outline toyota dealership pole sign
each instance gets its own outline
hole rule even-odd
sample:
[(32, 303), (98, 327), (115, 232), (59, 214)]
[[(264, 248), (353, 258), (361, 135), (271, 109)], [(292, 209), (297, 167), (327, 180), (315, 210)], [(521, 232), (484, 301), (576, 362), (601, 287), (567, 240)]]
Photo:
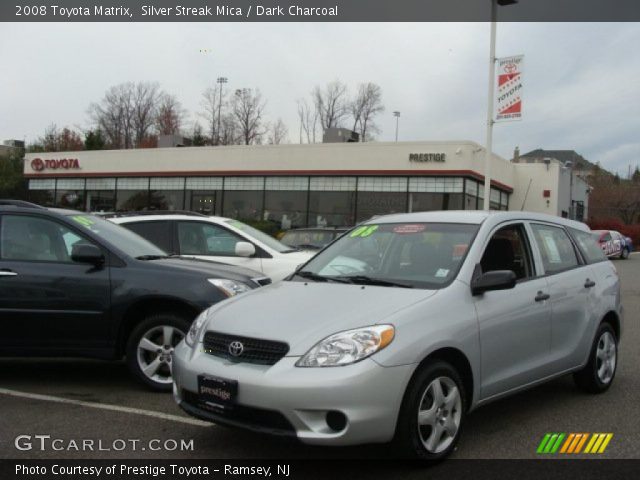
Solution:
[(523, 84), (522, 79), (523, 55), (516, 56), (500, 58), (496, 59), (496, 90), (495, 97), (496, 101), (494, 110), (495, 114), (494, 122), (522, 120), (522, 94)]

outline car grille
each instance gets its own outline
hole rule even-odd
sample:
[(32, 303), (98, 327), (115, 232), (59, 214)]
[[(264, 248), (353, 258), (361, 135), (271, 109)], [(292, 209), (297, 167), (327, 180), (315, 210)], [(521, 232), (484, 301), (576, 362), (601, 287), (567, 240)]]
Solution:
[(291, 436), (295, 436), (295, 429), (282, 413), (277, 411), (246, 406), (237, 404), (227, 408), (217, 408), (208, 404), (201, 402), (196, 393), (186, 390), (181, 390), (182, 401), (180, 406), (189, 413), (200, 418), (222, 424), (250, 429), (256, 431), (278, 435)]
[[(266, 365), (273, 365), (288, 353), (289, 347), (286, 343), (275, 341), (244, 337), (210, 331), (205, 333), (203, 343), (204, 353), (238, 362)], [(242, 351), (237, 355), (232, 355), (230, 345), (235, 342), (240, 342), (242, 345)]]

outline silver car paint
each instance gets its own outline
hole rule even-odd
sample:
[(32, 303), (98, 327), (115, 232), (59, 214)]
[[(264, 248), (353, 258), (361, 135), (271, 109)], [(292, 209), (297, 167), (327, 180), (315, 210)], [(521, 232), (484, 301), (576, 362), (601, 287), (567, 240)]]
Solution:
[[(238, 380), (256, 393), (248, 401), (250, 405), (281, 410), (296, 426), (300, 424), (296, 411), (340, 409), (355, 417), (346, 431), (339, 435), (301, 428), (297, 436), (310, 443), (344, 444), (388, 440), (393, 432), (401, 398), (416, 366), (430, 354), (442, 348), (456, 349), (468, 359), (473, 375), (472, 407), (579, 368), (586, 363), (597, 325), (607, 312), (614, 312), (622, 323), (618, 276), (610, 261), (577, 267), (557, 275), (545, 275), (539, 251), (527, 222), (536, 221), (586, 230), (584, 225), (550, 216), (520, 212), (426, 212), (380, 217), (369, 223), (453, 222), (460, 223), (478, 223), (480, 227), (455, 280), (445, 288), (436, 291), (306, 282), (286, 282), (258, 290), (212, 307), (206, 330), (287, 341), (291, 347), (290, 356), (270, 368), (244, 364), (231, 364), (182, 345), (176, 351), (175, 371), (178, 402), (180, 388), (194, 388), (197, 375), (204, 372)], [(538, 277), (517, 283), (513, 290), (489, 292), (473, 297), (469, 287), (474, 270), (492, 233), (508, 223), (525, 223)], [(321, 368), (295, 368), (295, 360), (317, 342), (336, 332), (375, 323), (390, 323), (396, 327), (396, 337), (390, 346), (364, 361), (345, 367)], [(537, 303), (534, 298), (539, 290), (550, 294), (550, 300)], [(595, 288), (586, 292), (584, 282), (587, 277), (597, 282)], [(384, 390), (385, 395), (365, 397), (360, 393)], [(328, 397), (321, 394), (327, 386), (336, 394)], [(363, 411), (352, 402), (356, 397)], [(368, 423), (355, 420), (367, 417)]]

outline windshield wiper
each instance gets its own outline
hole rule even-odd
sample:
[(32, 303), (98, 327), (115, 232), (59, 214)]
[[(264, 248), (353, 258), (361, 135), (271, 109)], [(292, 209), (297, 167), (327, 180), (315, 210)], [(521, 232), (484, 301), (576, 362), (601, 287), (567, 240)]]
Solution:
[(314, 272), (308, 271), (299, 271), (294, 274), (300, 277), (311, 280), (324, 282), (333, 281), (341, 283), (352, 283), (349, 281), (338, 277), (326, 276), (320, 275)]
[(135, 257), (138, 260), (153, 260), (171, 258), (171, 256), (167, 255), (143, 255)]
[(404, 288), (415, 288), (411, 285), (377, 278), (370, 277), (365, 275), (355, 275), (351, 276), (332, 277), (338, 279), (345, 280), (355, 284), (368, 285), (384, 286)]

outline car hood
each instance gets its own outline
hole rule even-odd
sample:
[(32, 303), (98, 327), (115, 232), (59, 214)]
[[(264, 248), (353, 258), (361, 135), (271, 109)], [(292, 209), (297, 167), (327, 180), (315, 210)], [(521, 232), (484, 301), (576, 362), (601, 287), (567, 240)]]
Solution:
[(230, 299), (209, 309), (206, 330), (241, 336), (287, 342), (290, 348), (288, 356), (301, 356), (319, 341), (332, 334), (349, 329), (381, 323), (395, 323), (393, 314), (435, 294), (434, 290), (413, 289), (331, 283), (285, 281)]
[(266, 277), (263, 273), (246, 268), (213, 261), (193, 258), (179, 257), (172, 257), (153, 260), (144, 260), (144, 262), (162, 269), (176, 269), (183, 272), (187, 271), (195, 274), (199, 274), (208, 278), (217, 278), (230, 279), (245, 282), (250, 279), (261, 278)]

